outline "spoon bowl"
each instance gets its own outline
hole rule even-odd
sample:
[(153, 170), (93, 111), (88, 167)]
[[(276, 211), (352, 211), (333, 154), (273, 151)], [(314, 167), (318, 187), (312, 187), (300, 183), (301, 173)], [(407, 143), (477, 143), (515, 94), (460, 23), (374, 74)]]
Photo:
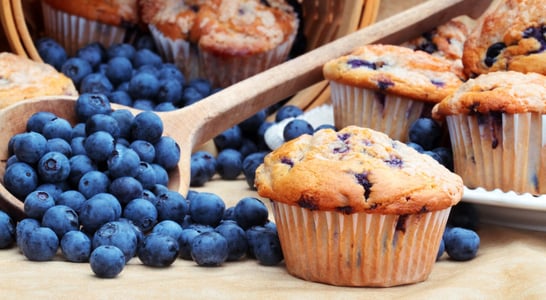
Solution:
[[(172, 137), (180, 147), (180, 160), (177, 168), (171, 171), (169, 188), (186, 195), (189, 188), (190, 176), (190, 160), (192, 151), (196, 148), (225, 130), (243, 121), (259, 111), (308, 87), (324, 79), (322, 75), (322, 66), (330, 60), (346, 54), (359, 46), (372, 43), (381, 43), (398, 44), (432, 29), (459, 15), (466, 14), (472, 17), (478, 17), (491, 4), (491, 0), (446, 0), (442, 1), (427, 1), (408, 10), (357, 31), (226, 88), (192, 105), (169, 112), (157, 112), (163, 122), (165, 135)], [(76, 98), (60, 96), (29, 100), (17, 103), (0, 111), (0, 187), (0, 208), (9, 212), (15, 219), (24, 218), (23, 202), (12, 195), (2, 184), (8, 155), (8, 141), (14, 135), (25, 131), (27, 119), (35, 112), (49, 111), (76, 124), (75, 105)], [(112, 104), (113, 109), (129, 109), (135, 115), (141, 111), (124, 106)]]

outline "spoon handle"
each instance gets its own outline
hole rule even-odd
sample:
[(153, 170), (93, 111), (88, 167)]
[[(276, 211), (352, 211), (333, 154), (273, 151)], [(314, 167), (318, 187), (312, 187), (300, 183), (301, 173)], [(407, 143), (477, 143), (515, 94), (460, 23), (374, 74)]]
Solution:
[(457, 16), (466, 14), (471, 17), (479, 17), (490, 5), (492, 0), (445, 0), (439, 1), (429, 0), (410, 9), (366, 27), (325, 45), (231, 86), (196, 103), (186, 109), (167, 113), (171, 118), (165, 114), (166, 119), (175, 119), (178, 124), (183, 113), (188, 131), (196, 130), (191, 142), (195, 147), (209, 140), (224, 130), (241, 122), (261, 110), (313, 84), (323, 80), (322, 66), (330, 60), (346, 54), (361, 45), (373, 43), (381, 43), (398, 44), (417, 36)]

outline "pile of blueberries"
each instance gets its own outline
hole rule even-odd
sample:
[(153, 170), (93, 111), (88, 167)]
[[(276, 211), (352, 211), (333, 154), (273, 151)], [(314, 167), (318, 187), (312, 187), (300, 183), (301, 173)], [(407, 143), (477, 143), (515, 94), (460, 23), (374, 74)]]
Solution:
[(41, 58), (71, 79), (80, 94), (89, 93), (101, 93), (106, 95), (111, 102), (143, 110), (168, 111), (180, 108), (196, 102), (219, 90), (219, 88), (214, 88), (206, 78), (198, 78), (187, 81), (182, 73), (174, 64), (165, 62), (163, 60), (156, 50), (152, 38), (148, 35), (141, 35), (134, 44), (128, 43), (120, 43), (105, 47), (96, 41), (77, 50), (74, 56), (69, 56), (64, 48), (54, 40), (46, 37), (36, 41), (36, 47)]
[(259, 199), (252, 197), (241, 198), (235, 206), (226, 208), (223, 200), (214, 193), (191, 191), (186, 197), (168, 188), (169, 171), (177, 165), (180, 155), (177, 143), (168, 136), (163, 136), (163, 124), (155, 112), (143, 111), (134, 116), (127, 110), (112, 110), (105, 94), (86, 93), (79, 96), (75, 106), (78, 123), (73, 126), (65, 119), (48, 112), (37, 112), (26, 121), (27, 131), (14, 135), (9, 142), (10, 155), (4, 177), (4, 186), (15, 196), (23, 201), (26, 218), (16, 223), (5, 214), (0, 214), (0, 248), (10, 247), (15, 241), (22, 253), (31, 261), (53, 260), (60, 248), (63, 258), (72, 262), (89, 262), (94, 273), (100, 277), (110, 278), (118, 275), (133, 257), (138, 257), (145, 266), (168, 267), (178, 258), (193, 260), (200, 266), (216, 266), (246, 257), (256, 258), (261, 265), (278, 265), (283, 259), (275, 224), (268, 220), (268, 209)]

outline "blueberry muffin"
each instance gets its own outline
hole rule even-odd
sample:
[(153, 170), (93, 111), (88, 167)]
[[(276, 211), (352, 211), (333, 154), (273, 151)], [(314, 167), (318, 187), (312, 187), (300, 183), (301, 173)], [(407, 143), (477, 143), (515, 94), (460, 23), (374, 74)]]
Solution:
[(0, 109), (22, 100), (45, 96), (52, 96), (61, 95), (78, 96), (77, 91), (71, 79), (67, 77), (48, 64), (38, 62), (7, 52), (2, 52), (0, 55)]
[(337, 128), (341, 128), (351, 125), (367, 127), (384, 132), (392, 138), (405, 142), (408, 140), (408, 129), (413, 122), (420, 117), (429, 116), (433, 106), (457, 88), (462, 82), (463, 75), (448, 59), (417, 50), (417, 51), (401, 46), (376, 44), (363, 46), (344, 56), (330, 61), (324, 65), (323, 72), (331, 87), (331, 95), (334, 112), (334, 121)]
[(469, 17), (464, 15), (452, 19), (446, 23), (439, 26), (431, 31), (424, 33), (420, 36), (402, 44), (402, 46), (417, 50), (421, 50), (436, 56), (443, 57), (453, 62), (459, 73), (463, 73), (463, 66), (462, 62), (463, 48), (465, 42), (475, 25), (476, 21)]
[(452, 94), (435, 106), (433, 110), (434, 117), (441, 120), (445, 119), (450, 135), (453, 153), (454, 171), (462, 177), (466, 186), (473, 188), (481, 187), (487, 190), (499, 189), (503, 191), (514, 191), (518, 193), (546, 194), (546, 153), (544, 149), (546, 131), (544, 114), (546, 113), (546, 76), (535, 73), (524, 73), (513, 71), (498, 71), (480, 75), (464, 83)]
[(480, 74), (497, 71), (510, 70), (522, 72), (533, 72), (546, 74), (546, 41), (545, 37), (546, 29), (546, 2), (541, 0), (501, 0), (495, 8), (482, 17), (465, 43), (462, 57), (465, 73), (469, 76), (474, 77)]
[(73, 0), (69, 1), (63, 0), (42, 0), (42, 9), (43, 13), (45, 34), (59, 42), (66, 49), (68, 54), (74, 55), (77, 50), (90, 43), (94, 42), (98, 42), (107, 47), (114, 44), (128, 41), (132, 38), (140, 20), (137, 0)]
[(459, 176), (451, 172), (429, 156), (420, 153), (403, 143), (391, 139), (383, 133), (367, 128), (349, 126), (337, 132), (331, 129), (320, 130), (313, 135), (304, 135), (286, 143), (266, 156), (263, 163), (256, 171), (255, 185), (260, 196), (271, 199), (275, 219), (288, 272), (306, 280), (346, 286), (391, 286), (424, 281), (432, 269), (450, 209), (461, 200), (464, 184)]
[(208, 1), (140, 0), (143, 20), (149, 27), (163, 56), (180, 67), (188, 78), (206, 77), (211, 80), (214, 86), (225, 87), (269, 68), (286, 60), (298, 30), (299, 20), (292, 6), (281, 0), (260, 1), (256, 0), (218, 0)]

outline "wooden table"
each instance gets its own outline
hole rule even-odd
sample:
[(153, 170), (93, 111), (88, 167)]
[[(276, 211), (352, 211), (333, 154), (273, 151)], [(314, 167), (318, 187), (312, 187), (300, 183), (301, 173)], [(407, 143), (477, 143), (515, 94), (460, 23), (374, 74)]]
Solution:
[[(158, 269), (143, 266), (135, 257), (116, 279), (100, 279), (94, 276), (87, 262), (80, 264), (64, 262), (60, 255), (50, 262), (30, 262), (15, 248), (0, 251), (0, 298), (67, 299), (87, 298), (100, 299), (136, 299), (151, 298), (202, 299), (206, 298), (227, 299), (347, 299), (359, 298), (372, 299), (542, 299), (546, 296), (546, 233), (482, 224), (478, 232), (481, 238), (481, 246), (476, 258), (467, 262), (450, 261), (446, 256), (436, 263), (429, 278), (424, 282), (400, 287), (386, 288), (355, 288), (339, 287), (304, 281), (289, 275), (283, 265), (272, 267), (259, 266), (253, 259), (227, 263), (221, 267), (213, 268), (198, 267), (195, 263), (179, 259), (170, 268)], [(244, 180), (224, 181), (217, 179), (196, 190), (218, 193), (225, 201), (227, 206), (233, 205), (243, 196), (257, 196), (255, 192), (249, 189)], [(379, 15), (380, 19), (422, 1), (416, 0), (384, 0)]]

